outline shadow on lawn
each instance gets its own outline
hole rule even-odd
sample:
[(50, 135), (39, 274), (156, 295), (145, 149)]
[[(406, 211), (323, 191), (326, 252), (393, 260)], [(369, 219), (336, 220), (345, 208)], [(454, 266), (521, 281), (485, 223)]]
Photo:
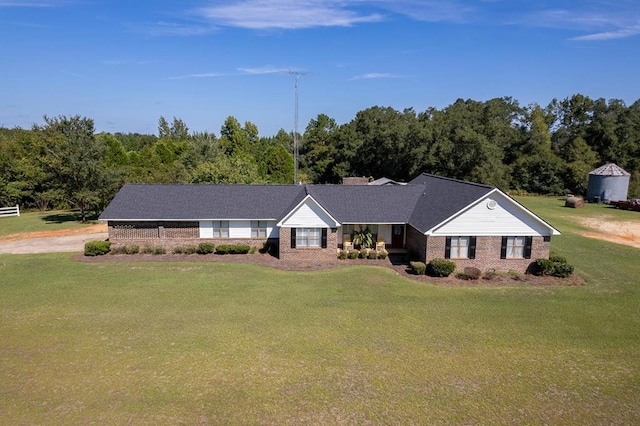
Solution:
[[(71, 222), (80, 222), (80, 216), (79, 212), (75, 211), (70, 211), (66, 212), (58, 212), (41, 217), (43, 221), (47, 224), (59, 224)], [(97, 215), (93, 214), (87, 214), (87, 221), (92, 221), (97, 219)]]

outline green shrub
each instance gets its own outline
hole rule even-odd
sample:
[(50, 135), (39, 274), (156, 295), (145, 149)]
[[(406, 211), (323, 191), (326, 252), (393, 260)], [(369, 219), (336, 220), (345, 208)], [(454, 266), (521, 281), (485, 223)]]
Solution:
[(226, 245), (221, 245), (217, 246), (215, 252), (222, 255), (227, 254), (247, 254), (250, 250), (250, 246), (241, 244), (230, 244)]
[(194, 245), (188, 245), (184, 246), (178, 246), (174, 248), (173, 249), (173, 253), (176, 254), (192, 254), (197, 253), (198, 247)]
[(368, 254), (368, 249), (364, 248), (363, 248), (359, 251), (359, 255), (358, 257), (362, 259), (366, 259)]
[(374, 260), (378, 258), (378, 255), (376, 251), (374, 250), (370, 250), (367, 256), (368, 259)]
[(155, 255), (159, 255), (166, 254), (166, 250), (164, 247), (160, 246), (155, 246), (157, 247), (153, 247), (152, 254)]
[(343, 250), (340, 250), (338, 254), (338, 258), (341, 260), (343, 260), (347, 259), (347, 251)]
[(435, 277), (446, 277), (450, 275), (454, 271), (456, 266), (454, 262), (439, 258), (437, 258), (430, 261), (426, 266), (426, 274)]
[(381, 251), (379, 252), (378, 253), (378, 259), (386, 259), (388, 255), (388, 252), (386, 251)]
[(277, 250), (277, 245), (274, 243), (266, 241), (263, 245), (262, 249), (260, 249), (261, 254), (262, 253), (269, 254), (276, 254)]
[(480, 278), (481, 274), (481, 270), (477, 268), (473, 267), (465, 267), (463, 272), (456, 274), (456, 278), (462, 279), (465, 280), (477, 280)]
[(257, 248), (256, 246), (252, 246), (249, 252), (251, 254), (255, 254), (257, 252)]
[(347, 257), (350, 259), (357, 259), (359, 256), (360, 252), (356, 250), (352, 250), (348, 252)]
[(553, 276), (560, 278), (566, 278), (570, 276), (571, 276), (574, 271), (574, 267), (573, 266), (566, 263), (564, 264), (556, 264), (555, 270)]
[(106, 255), (110, 250), (110, 246), (112, 244), (108, 241), (90, 241), (85, 243), (84, 250), (84, 256), (93, 256)]
[(483, 274), (482, 278), (486, 280), (491, 280), (495, 278), (499, 277), (500, 274), (494, 269), (493, 268), (488, 270)]
[(424, 262), (415, 261), (411, 261), (410, 264), (410, 268), (412, 272), (413, 273), (417, 275), (424, 275), (426, 270), (426, 266)]
[(207, 243), (203, 242), (198, 245), (197, 248), (196, 252), (199, 254), (210, 254), (214, 252), (215, 250), (215, 245), (212, 243)]
[(574, 266), (568, 264), (566, 258), (559, 256), (552, 256), (548, 259), (540, 258), (535, 260), (528, 268), (528, 272), (534, 275), (541, 276), (552, 276), (560, 278), (565, 278), (571, 276), (574, 270)]
[(146, 254), (159, 255), (167, 253), (165, 248), (161, 246), (157, 246), (145, 245), (142, 250), (143, 253)]
[(197, 253), (198, 247), (194, 245), (188, 245), (184, 247), (184, 253), (187, 254), (193, 254)]
[(140, 252), (139, 246), (135, 245), (124, 245), (126, 246), (115, 247), (117, 248), (112, 248), (110, 252), (113, 254), (136, 254)]

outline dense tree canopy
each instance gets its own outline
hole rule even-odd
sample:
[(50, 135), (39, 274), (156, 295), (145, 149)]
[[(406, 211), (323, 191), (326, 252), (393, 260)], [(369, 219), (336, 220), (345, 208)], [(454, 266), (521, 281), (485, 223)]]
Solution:
[[(299, 180), (308, 183), (340, 183), (345, 176), (385, 177), (403, 181), (425, 172), (498, 186), (502, 189), (546, 194), (585, 193), (589, 171), (606, 162), (614, 162), (632, 174), (630, 196), (640, 196), (640, 99), (628, 107), (622, 100), (593, 99), (578, 94), (562, 100), (553, 99), (545, 108), (535, 104), (524, 107), (509, 97), (480, 101), (460, 99), (442, 109), (430, 108), (423, 112), (376, 106), (358, 112), (352, 121), (341, 125), (324, 113), (309, 122), (300, 140)], [(0, 128), (0, 206), (19, 204), (28, 208), (74, 207), (80, 209), (83, 219), (88, 211), (100, 211), (124, 182), (231, 183), (293, 183), (293, 135), (281, 129), (274, 137), (261, 137), (256, 125), (248, 121), (243, 125), (231, 115), (222, 124), (219, 137), (212, 133), (190, 133), (186, 123), (175, 117), (170, 121), (160, 116), (157, 135), (95, 133), (93, 120), (78, 116), (45, 117), (43, 123), (28, 130)]]

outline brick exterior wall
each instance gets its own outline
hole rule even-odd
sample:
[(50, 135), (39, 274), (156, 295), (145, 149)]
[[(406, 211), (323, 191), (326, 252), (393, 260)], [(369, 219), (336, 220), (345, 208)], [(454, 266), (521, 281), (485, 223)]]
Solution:
[(244, 244), (261, 249), (267, 241), (277, 246), (278, 239), (256, 238), (199, 238), (199, 222), (110, 222), (108, 224), (109, 239), (114, 248), (130, 245), (138, 245), (141, 249), (146, 246), (156, 247), (161, 246), (170, 251), (179, 246), (196, 245), (203, 243), (212, 243), (216, 245), (231, 244)]
[[(478, 236), (476, 240), (476, 252), (475, 259), (449, 259), (456, 264), (456, 270), (461, 271), (466, 267), (475, 267), (483, 271), (491, 269), (506, 271), (511, 270), (521, 272), (525, 272), (531, 263), (538, 258), (548, 258), (550, 251), (550, 242), (545, 242), (543, 237), (533, 237), (531, 259), (500, 259), (502, 236)], [(444, 258), (445, 254), (446, 236), (425, 236), (409, 225), (407, 231), (407, 248), (420, 260), (426, 263), (435, 258)]]
[[(337, 230), (327, 229), (327, 248), (290, 248), (291, 228), (280, 228), (280, 239), (232, 238), (221, 238), (207, 239), (199, 238), (199, 227), (197, 222), (108, 222), (109, 238), (114, 248), (135, 244), (142, 248), (146, 246), (163, 246), (168, 252), (177, 246), (196, 245), (205, 241), (216, 245), (227, 244), (244, 244), (261, 249), (267, 241), (279, 248), (279, 258), (286, 260), (321, 261), (337, 260), (338, 236)], [(478, 236), (476, 242), (476, 259), (453, 259), (459, 271), (468, 266), (476, 267), (483, 271), (491, 269), (524, 272), (536, 258), (549, 258), (550, 242), (545, 242), (543, 237), (533, 237), (531, 259), (500, 259), (501, 243), (501, 236)], [(435, 258), (444, 258), (446, 238), (438, 236), (426, 236), (408, 224), (406, 230), (406, 248), (416, 258), (426, 263)]]
[(427, 237), (422, 233), (410, 225), (406, 225), (406, 248), (410, 254), (414, 257), (423, 261), (426, 257)]
[(336, 229), (327, 228), (327, 248), (291, 248), (291, 228), (280, 228), (280, 237), (279, 258), (285, 260), (291, 260), (314, 261), (318, 260), (325, 261), (337, 261), (338, 233)]

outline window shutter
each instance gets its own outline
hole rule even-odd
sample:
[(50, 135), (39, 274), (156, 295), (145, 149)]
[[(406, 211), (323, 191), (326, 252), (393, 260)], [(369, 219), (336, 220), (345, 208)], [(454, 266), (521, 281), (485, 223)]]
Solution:
[(507, 237), (503, 236), (502, 238), (501, 247), (501, 251), (500, 258), (502, 259), (506, 259), (507, 245)]
[(296, 248), (296, 228), (291, 228), (291, 248), (294, 249)]
[(327, 248), (327, 228), (322, 228), (321, 245), (322, 248)]
[(445, 251), (444, 258), (446, 259), (450, 259), (451, 245), (451, 237), (449, 236), (447, 236), (445, 240)]
[(529, 259), (531, 258), (533, 237), (529, 236), (525, 238), (524, 257), (525, 259)]
[(475, 259), (476, 249), (476, 238), (478, 237), (472, 236), (469, 239), (468, 258), (471, 259)]

